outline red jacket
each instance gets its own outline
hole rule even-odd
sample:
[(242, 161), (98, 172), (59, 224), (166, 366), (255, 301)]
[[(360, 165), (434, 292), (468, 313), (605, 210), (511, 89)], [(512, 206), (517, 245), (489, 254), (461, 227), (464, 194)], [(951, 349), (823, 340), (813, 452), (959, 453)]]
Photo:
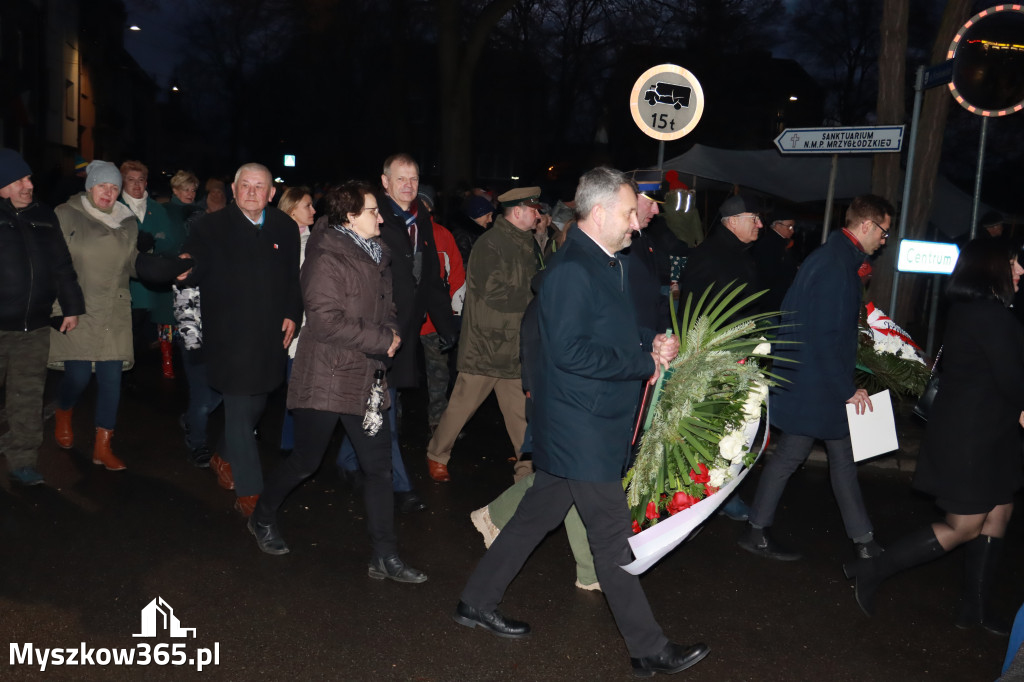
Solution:
[[(451, 232), (431, 218), (433, 233), (439, 259), (441, 277), (448, 285), (449, 295), (452, 300), (452, 310), (455, 315), (461, 315), (463, 303), (465, 298), (465, 282), (466, 278), (464, 262)], [(420, 331), (420, 336), (436, 332), (432, 321), (428, 315)]]

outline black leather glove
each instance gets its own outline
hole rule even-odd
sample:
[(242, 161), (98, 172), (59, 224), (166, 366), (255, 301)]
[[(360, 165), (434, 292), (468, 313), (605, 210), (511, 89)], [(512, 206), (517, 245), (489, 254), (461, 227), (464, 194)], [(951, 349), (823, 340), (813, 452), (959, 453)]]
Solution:
[(456, 334), (451, 337), (438, 336), (438, 345), (439, 351), (443, 354), (451, 352), (457, 346), (458, 340), (458, 335)]
[(150, 252), (155, 246), (155, 237), (151, 234), (142, 230), (139, 230), (137, 238), (137, 243), (136, 247), (139, 252)]

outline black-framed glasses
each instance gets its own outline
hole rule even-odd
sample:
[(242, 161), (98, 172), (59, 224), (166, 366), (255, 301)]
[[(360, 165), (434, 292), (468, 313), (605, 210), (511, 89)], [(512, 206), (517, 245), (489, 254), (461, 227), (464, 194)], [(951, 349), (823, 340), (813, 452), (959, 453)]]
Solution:
[(889, 238), (889, 231), (885, 230), (876, 222), (872, 220), (868, 220), (881, 231), (883, 240)]

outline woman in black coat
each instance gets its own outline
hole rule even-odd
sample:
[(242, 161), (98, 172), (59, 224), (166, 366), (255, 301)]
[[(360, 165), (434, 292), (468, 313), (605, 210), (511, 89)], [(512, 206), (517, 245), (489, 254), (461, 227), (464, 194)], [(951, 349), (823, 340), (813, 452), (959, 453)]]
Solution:
[(955, 623), (960, 629), (978, 625), (997, 634), (1008, 635), (1008, 627), (990, 614), (987, 602), (1005, 530), (1011, 515), (1013, 497), (1024, 481), (1021, 462), (1021, 426), (1024, 419), (1024, 331), (1009, 309), (1023, 270), (1009, 245), (999, 239), (969, 242), (961, 254), (946, 291), (952, 303), (939, 366), (941, 383), (932, 409), (913, 484), (916, 488), (935, 497), (937, 505), (946, 512), (945, 518), (904, 537), (876, 558), (859, 561), (846, 567), (847, 577), (856, 577), (856, 597), (861, 609), (871, 616), (875, 593), (881, 582), (898, 571), (940, 557), (963, 543), (965, 547), (965, 586)]

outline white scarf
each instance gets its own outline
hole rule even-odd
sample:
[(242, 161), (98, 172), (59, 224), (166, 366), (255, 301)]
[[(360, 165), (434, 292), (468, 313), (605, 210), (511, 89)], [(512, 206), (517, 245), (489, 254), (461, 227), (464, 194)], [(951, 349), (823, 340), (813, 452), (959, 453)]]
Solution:
[(88, 194), (83, 194), (81, 197), (81, 203), (86, 214), (98, 221), (111, 228), (116, 229), (120, 228), (124, 220), (134, 216), (133, 212), (125, 205), (115, 201), (112, 211), (108, 213), (99, 210), (90, 202)]
[(126, 193), (122, 193), (122, 197), (128, 206), (135, 215), (140, 223), (144, 222), (146, 213), (148, 195), (148, 191), (144, 191), (143, 198), (137, 199)]

